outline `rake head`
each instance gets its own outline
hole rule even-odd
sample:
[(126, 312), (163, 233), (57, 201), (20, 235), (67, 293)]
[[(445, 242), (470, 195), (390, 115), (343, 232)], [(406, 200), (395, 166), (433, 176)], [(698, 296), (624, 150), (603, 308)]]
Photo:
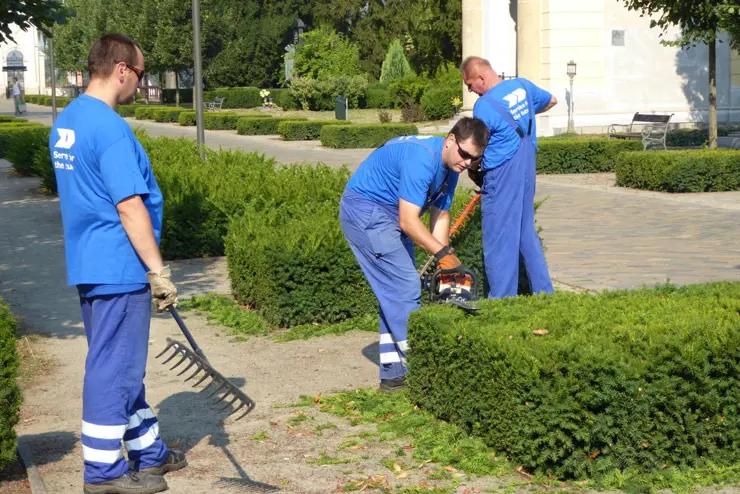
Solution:
[(166, 364), (178, 357), (176, 363), (169, 369), (172, 370), (186, 363), (185, 367), (176, 375), (181, 376), (189, 371), (193, 371), (191, 375), (185, 379), (186, 383), (200, 374), (200, 378), (192, 387), (197, 387), (210, 377), (211, 380), (200, 392), (210, 391), (207, 399), (217, 397), (222, 394), (213, 404), (226, 403), (217, 411), (224, 411), (234, 405), (228, 416), (235, 414), (246, 407), (243, 413), (235, 420), (239, 420), (248, 414), (255, 406), (255, 402), (236, 386), (217, 371), (211, 367), (207, 360), (197, 355), (188, 347), (176, 340), (167, 337), (167, 347), (154, 358), (158, 358), (170, 352), (172, 353), (161, 363)]

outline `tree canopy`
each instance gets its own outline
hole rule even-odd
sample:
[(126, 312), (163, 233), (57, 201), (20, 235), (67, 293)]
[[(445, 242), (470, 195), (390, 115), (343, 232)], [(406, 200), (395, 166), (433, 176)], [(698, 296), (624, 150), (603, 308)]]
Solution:
[(16, 41), (12, 36), (12, 26), (16, 25), (25, 31), (32, 26), (37, 28), (46, 35), (51, 36), (50, 27), (56, 23), (61, 24), (65, 22), (68, 17), (74, 16), (75, 12), (59, 0), (31, 0), (15, 1), (9, 0), (4, 3), (6, 7), (0, 12), (0, 42), (11, 41)]

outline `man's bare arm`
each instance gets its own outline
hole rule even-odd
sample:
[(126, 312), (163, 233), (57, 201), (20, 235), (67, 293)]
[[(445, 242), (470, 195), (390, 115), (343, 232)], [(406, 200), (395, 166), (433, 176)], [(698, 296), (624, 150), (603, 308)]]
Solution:
[(447, 244), (439, 241), (426, 227), (419, 217), (421, 211), (421, 207), (399, 198), (399, 224), (402, 230), (414, 243), (418, 245), (428, 253), (433, 254), (438, 252)]
[(127, 235), (137, 253), (151, 272), (160, 273), (164, 266), (160, 251), (157, 245), (149, 213), (139, 195), (135, 195), (121, 201), (117, 206), (118, 212)]
[(430, 229), (434, 238), (445, 245), (449, 245), (450, 218), (449, 211), (444, 211), (432, 206), (430, 213)]

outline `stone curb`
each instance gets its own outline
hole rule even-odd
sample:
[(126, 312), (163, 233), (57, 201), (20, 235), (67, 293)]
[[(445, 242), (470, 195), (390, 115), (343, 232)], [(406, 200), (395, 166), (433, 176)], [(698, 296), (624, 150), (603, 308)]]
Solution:
[(30, 450), (27, 446), (19, 443), (17, 450), (20, 458), (26, 470), (32, 494), (48, 494), (48, 491), (41, 475), (37, 468)]

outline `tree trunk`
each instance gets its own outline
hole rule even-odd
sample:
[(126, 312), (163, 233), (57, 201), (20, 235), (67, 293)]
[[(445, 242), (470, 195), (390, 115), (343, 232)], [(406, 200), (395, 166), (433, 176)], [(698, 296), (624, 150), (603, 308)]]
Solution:
[(708, 65), (709, 83), (709, 113), (708, 117), (709, 123), (709, 149), (716, 149), (718, 145), (717, 111), (717, 98), (716, 75), (716, 39), (713, 39), (709, 44), (709, 61)]
[(180, 102), (179, 83), (179, 76), (177, 70), (173, 73), (175, 74), (175, 78), (176, 102), (176, 106), (180, 106)]

